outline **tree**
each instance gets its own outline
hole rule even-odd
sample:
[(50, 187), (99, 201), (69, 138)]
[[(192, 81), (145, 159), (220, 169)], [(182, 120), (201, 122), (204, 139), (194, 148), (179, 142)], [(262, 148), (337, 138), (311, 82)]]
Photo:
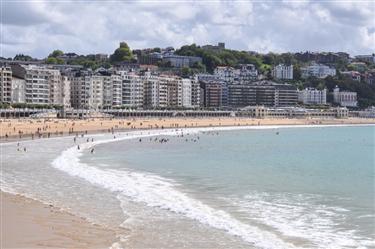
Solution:
[(120, 45), (120, 47), (116, 49), (112, 55), (110, 56), (110, 60), (112, 63), (125, 62), (132, 62), (134, 59), (133, 55), (129, 47), (126, 42), (121, 42)]
[(181, 70), (181, 77), (184, 78), (188, 78), (191, 74), (191, 69), (187, 67), (183, 67)]
[(12, 59), (15, 60), (26, 61), (30, 61), (34, 59), (31, 57), (32, 56), (22, 54), (18, 54)]
[(58, 58), (56, 57), (60, 56), (64, 54), (63, 51), (59, 50), (55, 50), (47, 57), (51, 57)]
[(295, 65), (293, 68), (293, 77), (295, 80), (299, 80), (303, 77), (302, 76), (301, 70), (299, 65)]
[(46, 60), (46, 64), (57, 64), (57, 59), (54, 57), (48, 57)]
[(53, 57), (48, 57), (45, 62), (47, 63), (45, 64), (64, 64), (64, 61), (62, 59)]

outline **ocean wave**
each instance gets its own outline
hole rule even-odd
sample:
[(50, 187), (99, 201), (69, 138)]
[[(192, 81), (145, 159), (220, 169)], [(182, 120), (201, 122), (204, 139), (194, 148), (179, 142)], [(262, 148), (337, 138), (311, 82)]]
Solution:
[[(52, 162), (52, 166), (73, 176), (79, 177), (91, 183), (102, 187), (116, 193), (120, 193), (128, 197), (133, 201), (145, 204), (150, 207), (154, 207), (174, 212), (217, 229), (223, 230), (232, 235), (240, 237), (245, 241), (261, 248), (293, 248), (293, 245), (284, 241), (271, 233), (241, 222), (222, 210), (217, 210), (179, 191), (175, 188), (176, 184), (174, 181), (152, 174), (118, 170), (103, 170), (80, 162), (79, 158), (82, 154), (82, 150), (88, 149), (93, 146), (104, 143), (112, 142), (113, 139), (81, 144), (81, 151), (74, 147), (66, 150), (57, 158)], [(180, 132), (170, 130), (164, 132), (136, 133), (128, 134), (124, 137), (118, 138), (120, 140), (159, 135), (175, 135)], [(191, 133), (196, 130), (190, 130)]]
[(284, 193), (267, 193), (253, 192), (245, 196), (240, 197), (222, 198), (235, 207), (240, 212), (245, 214), (248, 219), (254, 220), (266, 225), (278, 231), (285, 236), (292, 238), (297, 238), (312, 242), (314, 248), (362, 248), (375, 246), (375, 243), (369, 238), (364, 238), (356, 235), (356, 230), (343, 230), (341, 225), (345, 222), (346, 214), (349, 210), (341, 207), (331, 206), (316, 203), (315, 200), (320, 200), (324, 197), (313, 195), (307, 195)]
[[(272, 126), (191, 128), (185, 129), (152, 130), (148, 131), (116, 134), (116, 139), (111, 138), (80, 144), (81, 150), (73, 147), (63, 151), (61, 155), (53, 161), (52, 166), (73, 176), (79, 177), (93, 184), (128, 197), (133, 201), (176, 213), (217, 229), (223, 230), (232, 235), (240, 237), (245, 241), (261, 248), (295, 248), (296, 246), (284, 240), (282, 236), (264, 229), (242, 222), (223, 210), (215, 209), (194, 198), (176, 189), (176, 182), (153, 174), (120, 170), (102, 169), (80, 162), (82, 152), (100, 144), (144, 137), (163, 135), (168, 136), (190, 133), (209, 131), (217, 131), (255, 129), (268, 129), (318, 127), (327, 127), (325, 126)], [(312, 230), (298, 230), (299, 222), (309, 223), (309, 219), (297, 221), (293, 224), (288, 224), (292, 220), (283, 218), (283, 213), (289, 215), (296, 211), (300, 212), (298, 205), (293, 207), (286, 203), (277, 203), (274, 209), (265, 210), (264, 217), (259, 216), (258, 220), (267, 225), (274, 228), (284, 236), (307, 238), (312, 242), (313, 247), (330, 248), (358, 246), (372, 244), (364, 240), (362, 244), (350, 237), (353, 233), (348, 232), (334, 234), (334, 230), (323, 231), (327, 228), (331, 228), (336, 225), (329, 219), (322, 218), (336, 215), (334, 210), (321, 207), (309, 218), (320, 225)], [(257, 202), (240, 203), (244, 208), (255, 209), (251, 205)], [(258, 208), (270, 207), (272, 204), (262, 203), (259, 199)], [(305, 236), (309, 231), (313, 233), (309, 236)]]

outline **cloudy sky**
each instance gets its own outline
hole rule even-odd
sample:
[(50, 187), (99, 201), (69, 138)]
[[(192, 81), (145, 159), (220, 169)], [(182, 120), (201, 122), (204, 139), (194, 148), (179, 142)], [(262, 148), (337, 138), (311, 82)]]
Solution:
[(44, 1), (40, 0), (1, 0), (1, 57), (12, 57), (19, 52), (41, 58), (46, 56), (55, 49), (82, 54), (97, 53), (112, 53), (120, 41), (127, 41), (131, 48), (178, 46), (194, 43), (199, 45), (212, 44), (223, 41), (228, 48), (261, 52), (310, 51), (346, 51), (353, 55), (375, 53), (375, 1), (330, 1), (326, 0), (304, 1), (217, 1), (213, 0), (197, 1), (125, 1), (97, 0), (93, 1), (55, 0)]

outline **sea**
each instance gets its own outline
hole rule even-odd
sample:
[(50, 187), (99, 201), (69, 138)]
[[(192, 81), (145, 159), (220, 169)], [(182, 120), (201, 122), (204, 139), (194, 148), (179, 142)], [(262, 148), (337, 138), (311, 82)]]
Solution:
[(145, 130), (82, 136), (44, 139), (1, 144), (1, 190), (24, 195), (58, 207), (97, 224), (116, 229), (123, 228), (112, 248), (375, 248), (375, 125), (333, 125), (329, 126), (267, 126)]

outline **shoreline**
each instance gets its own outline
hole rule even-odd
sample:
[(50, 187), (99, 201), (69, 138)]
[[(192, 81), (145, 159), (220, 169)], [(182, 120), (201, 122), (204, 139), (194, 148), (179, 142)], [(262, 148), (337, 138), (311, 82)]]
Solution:
[(90, 222), (86, 219), (72, 214), (55, 206), (16, 193), (12, 193), (0, 190), (1, 200), (1, 240), (0, 247), (3, 248), (111, 248), (118, 240), (117, 231)]
[(283, 125), (325, 125), (350, 124), (354, 125), (359, 124), (375, 124), (375, 118), (349, 118), (345, 119), (323, 118), (267, 118), (259, 119), (243, 117), (222, 117), (212, 118), (208, 117), (206, 118), (152, 118), (122, 119), (118, 118), (108, 119), (88, 119), (82, 120), (60, 119), (4, 119), (0, 120), (0, 143), (5, 142), (33, 140), (44, 138), (51, 138), (71, 136), (75, 136), (83, 134), (91, 135), (139, 130), (160, 130), (172, 128), (193, 128), (246, 126)]

